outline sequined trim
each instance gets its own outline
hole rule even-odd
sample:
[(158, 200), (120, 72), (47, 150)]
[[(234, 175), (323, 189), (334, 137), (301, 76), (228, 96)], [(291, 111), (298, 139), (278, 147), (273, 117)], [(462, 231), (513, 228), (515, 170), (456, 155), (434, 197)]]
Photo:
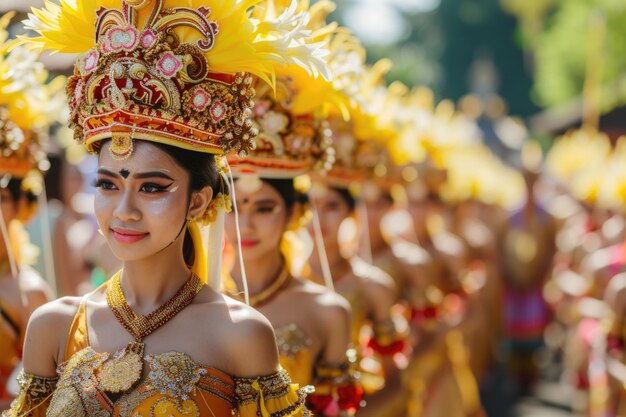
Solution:
[(252, 385), (258, 384), (262, 390), (265, 397), (268, 398), (278, 398), (287, 394), (290, 388), (291, 381), (286, 372), (282, 370), (272, 375), (256, 378), (235, 378), (235, 392), (237, 403), (244, 404), (257, 401), (259, 397), (259, 391)]
[(162, 394), (167, 394), (180, 400), (185, 401), (189, 399), (189, 395), (195, 393), (196, 388), (196, 384), (203, 375), (207, 374), (207, 370), (200, 367), (185, 354), (170, 352), (159, 355), (147, 355), (144, 359), (149, 363), (151, 370), (148, 375), (147, 389), (159, 391)]
[(304, 350), (312, 345), (312, 340), (294, 323), (292, 323), (275, 329), (276, 340), (280, 354), (287, 357), (294, 358), (297, 353)]
[[(289, 375), (283, 370), (274, 374), (262, 377), (254, 378), (235, 378), (235, 384), (236, 400), (239, 405), (254, 404), (259, 404), (262, 395), (264, 401), (285, 397), (293, 389)], [(311, 391), (311, 387), (306, 386), (297, 390), (298, 399), (286, 408), (271, 413), (269, 417), (280, 417), (289, 416), (296, 412), (298, 409), (302, 409), (302, 416), (311, 416), (304, 406), (306, 401), (306, 397)]]

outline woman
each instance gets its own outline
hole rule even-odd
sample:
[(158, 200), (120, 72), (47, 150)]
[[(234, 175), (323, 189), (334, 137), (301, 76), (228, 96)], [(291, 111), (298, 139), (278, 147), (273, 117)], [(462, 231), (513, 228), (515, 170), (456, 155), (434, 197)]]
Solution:
[[(345, 256), (342, 251), (338, 232), (343, 222), (349, 217), (354, 215), (356, 201), (347, 189), (338, 187), (328, 187), (316, 182), (311, 190), (311, 200), (319, 218), (326, 257), (331, 270), (334, 289), (349, 301), (353, 312), (352, 333), (351, 342), (361, 359), (369, 349), (376, 353), (383, 369), (384, 381), (375, 381), (374, 374), (369, 373), (370, 378), (363, 377), (363, 385), (368, 392), (367, 403), (361, 414), (368, 415), (380, 415), (382, 410), (388, 410), (391, 400), (397, 395), (400, 382), (398, 370), (392, 355), (403, 352), (406, 347), (403, 336), (397, 330), (391, 311), (395, 298), (395, 289), (392, 278), (378, 268), (355, 256)], [(320, 281), (323, 274), (317, 247), (310, 259), (312, 278)], [(364, 340), (364, 330), (369, 332)]]
[(298, 68), (289, 65), (278, 72), (276, 96), (264, 85), (257, 85), (257, 105), (254, 110), (254, 121), (259, 130), (256, 149), (243, 159), (233, 155), (229, 157), (229, 164), (236, 179), (234, 183), (240, 228), (238, 235), (235, 216), (231, 215), (227, 220), (226, 234), (230, 244), (240, 246), (241, 251), (236, 253), (231, 285), (224, 289), (235, 297), (244, 290), (243, 271), (249, 271), (250, 303), (267, 317), (276, 331), (281, 365), (290, 372), (296, 382), (302, 385), (310, 384), (315, 386), (316, 392), (308, 398), (313, 413), (320, 416), (353, 415), (360, 405), (360, 388), (356, 386), (351, 366), (346, 355), (350, 340), (350, 308), (346, 300), (323, 287), (292, 275), (291, 267), (294, 231), (300, 229), (307, 216), (294, 184), (294, 177), (315, 170), (325, 170), (333, 163), (329, 145), (328, 131), (318, 110), (331, 105), (343, 94), (334, 88), (333, 84), (322, 79), (315, 80)]
[[(366, 111), (364, 106), (351, 107), (349, 122), (337, 117), (330, 117), (329, 122), (333, 136), (333, 147), (335, 151), (335, 163), (327, 174), (313, 176), (313, 184), (308, 194), (320, 228), (310, 228), (315, 243), (313, 252), (308, 261), (309, 270), (305, 272), (309, 278), (320, 283), (326, 283), (349, 301), (352, 309), (352, 327), (351, 344), (356, 353), (362, 377), (362, 384), (367, 394), (367, 406), (359, 413), (363, 415), (388, 415), (400, 383), (398, 370), (393, 358), (395, 354), (402, 353), (406, 345), (403, 335), (398, 332), (391, 311), (396, 298), (396, 289), (392, 278), (383, 271), (357, 255), (355, 248), (349, 248), (351, 242), (341, 241), (340, 230), (347, 220), (355, 220), (358, 203), (349, 189), (359, 187), (363, 192), (374, 177), (375, 167), (385, 168), (384, 149), (372, 140), (378, 132), (375, 128), (378, 119)], [(368, 362), (372, 365), (366, 370), (363, 365)], [(324, 271), (327, 264), (329, 271)]]
[[(7, 408), (14, 395), (7, 386), (21, 359), (23, 342), (29, 317), (36, 308), (52, 299), (52, 292), (46, 281), (31, 267), (37, 257), (37, 248), (31, 244), (24, 226), (33, 216), (37, 209), (37, 199), (43, 185), (43, 177), (39, 167), (45, 167), (47, 160), (42, 148), (42, 136), (53, 121), (44, 107), (38, 106), (37, 101), (43, 97), (48, 98), (54, 91), (54, 87), (30, 80), (47, 79), (47, 72), (35, 61), (36, 57), (20, 47), (6, 54), (7, 43), (1, 42), (0, 47), (0, 132), (0, 248), (0, 409)], [(0, 19), (0, 40), (6, 40), (6, 27), (13, 14), (8, 14)]]
[[(250, 186), (250, 178), (241, 178), (235, 182), (243, 259), (246, 271), (251, 271), (248, 280), (251, 297), (249, 303), (270, 320), (275, 330), (280, 354), (281, 365), (290, 372), (295, 382), (302, 385), (315, 385), (317, 394), (311, 395), (310, 408), (318, 415), (336, 415), (332, 408), (346, 407), (348, 411), (355, 411), (358, 406), (358, 398), (349, 404), (342, 404), (337, 397), (331, 402), (331, 397), (339, 394), (352, 386), (352, 379), (346, 354), (350, 338), (350, 306), (343, 298), (321, 286), (294, 276), (290, 273), (285, 256), (281, 250), (281, 243), (291, 224), (298, 221), (299, 205), (292, 179), (259, 179), (258, 188)], [(233, 216), (229, 216), (226, 225), (226, 232), (229, 242), (239, 242)], [(229, 291), (234, 295), (243, 288), (241, 269), (235, 264), (232, 275), (236, 287)], [(326, 394), (333, 394), (328, 399), (319, 397)]]
[[(220, 177), (213, 155), (233, 149), (241, 153), (248, 151), (256, 133), (248, 119), (253, 94), (252, 76), (234, 71), (245, 69), (263, 78), (273, 79), (273, 60), (289, 61), (287, 44), (296, 46), (303, 66), (314, 59), (298, 39), (288, 39), (300, 33), (280, 33), (307, 16), (280, 16), (273, 26), (249, 20), (247, 6), (234, 1), (212, 2), (192, 9), (193, 2), (146, 0), (123, 1), (108, 7), (85, 2), (48, 4), (45, 11), (36, 11), (29, 23), (41, 36), (30, 41), (58, 50), (83, 52), (69, 81), (71, 124), (78, 140), (99, 157), (95, 211), (100, 228), (113, 253), (123, 262), (123, 269), (102, 286), (82, 298), (65, 297), (39, 308), (29, 323), (24, 354), (24, 372), (19, 380), (22, 390), (7, 416), (28, 415), (138, 415), (257, 416), (305, 416), (304, 394), (279, 367), (274, 334), (267, 320), (251, 308), (221, 295), (218, 291), (221, 227), (229, 193)], [(197, 223), (211, 223), (209, 262), (207, 266)], [(76, 15), (85, 17), (82, 25), (70, 24)]]

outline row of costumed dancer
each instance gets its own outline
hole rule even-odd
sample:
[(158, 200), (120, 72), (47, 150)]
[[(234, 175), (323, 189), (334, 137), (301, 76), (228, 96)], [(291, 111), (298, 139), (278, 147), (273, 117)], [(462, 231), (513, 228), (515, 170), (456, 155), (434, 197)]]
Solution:
[[(523, 173), (504, 165), (483, 143), (476, 121), (445, 100), (437, 103), (431, 90), (384, 82), (391, 65), (386, 59), (368, 67), (364, 50), (351, 31), (327, 20), (335, 6), (331, 1), (241, 0), (48, 0), (24, 22), (28, 34), (9, 41), (6, 30), (12, 15), (0, 19), (0, 227), (0, 398), (4, 416), (409, 416), (484, 417), (478, 388), (492, 369), (505, 321), (514, 336), (545, 324), (543, 309), (530, 316), (518, 312), (544, 295), (545, 257), (551, 250), (550, 228), (521, 215), (519, 221), (509, 216), (509, 209), (526, 203), (537, 168), (536, 148), (528, 147)], [(30, 265), (37, 250), (29, 241), (24, 226), (45, 203), (46, 144), (50, 126), (67, 119), (77, 145), (96, 156), (94, 210), (100, 233), (120, 266), (105, 282), (84, 295), (55, 298), (48, 283)], [(71, 77), (51, 79), (36, 57), (42, 51), (79, 54)], [(624, 348), (620, 333), (612, 345)]]

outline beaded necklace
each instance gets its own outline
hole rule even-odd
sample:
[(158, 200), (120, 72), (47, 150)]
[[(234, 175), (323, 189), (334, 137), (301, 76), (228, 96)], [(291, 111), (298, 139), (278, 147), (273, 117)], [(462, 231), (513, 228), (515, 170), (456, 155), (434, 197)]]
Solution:
[(100, 386), (106, 391), (114, 394), (127, 391), (135, 385), (141, 377), (143, 369), (143, 358), (145, 345), (142, 340), (156, 330), (165, 324), (192, 302), (204, 285), (195, 273), (176, 294), (164, 304), (147, 315), (137, 315), (128, 304), (124, 296), (120, 281), (120, 271), (110, 279), (106, 289), (106, 300), (109, 307), (118, 321), (133, 337), (135, 341), (129, 343), (126, 348), (114, 355), (112, 359), (104, 364), (99, 375)]
[[(258, 307), (267, 302), (285, 288), (291, 280), (291, 276), (285, 264), (278, 275), (267, 288), (254, 295), (250, 295), (250, 306), (257, 308)], [(227, 291), (229, 295), (241, 301), (243, 301), (241, 294), (233, 291)]]

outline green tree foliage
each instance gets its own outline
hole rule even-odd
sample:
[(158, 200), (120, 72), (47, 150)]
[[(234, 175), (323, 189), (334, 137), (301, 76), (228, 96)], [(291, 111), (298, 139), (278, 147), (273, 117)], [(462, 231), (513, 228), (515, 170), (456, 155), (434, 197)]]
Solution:
[[(541, 26), (539, 32), (525, 38), (526, 46), (534, 53), (535, 67), (535, 80), (533, 95), (539, 104), (546, 106), (552, 106), (564, 103), (582, 94), (591, 50), (601, 49), (602, 63), (602, 81), (604, 85), (610, 85), (626, 74), (626, 3), (622, 0), (556, 0), (540, 14), (534, 16), (536, 27)], [(606, 35), (603, 44), (597, 45), (593, 43), (590, 29), (593, 18), (605, 20)], [(524, 4), (529, 5), (532, 1), (518, 3), (518, 8), (513, 10), (526, 26), (529, 12), (524, 8)], [(606, 109), (625, 99), (604, 94), (602, 106)], [(506, 4), (517, 0), (501, 0)]]

